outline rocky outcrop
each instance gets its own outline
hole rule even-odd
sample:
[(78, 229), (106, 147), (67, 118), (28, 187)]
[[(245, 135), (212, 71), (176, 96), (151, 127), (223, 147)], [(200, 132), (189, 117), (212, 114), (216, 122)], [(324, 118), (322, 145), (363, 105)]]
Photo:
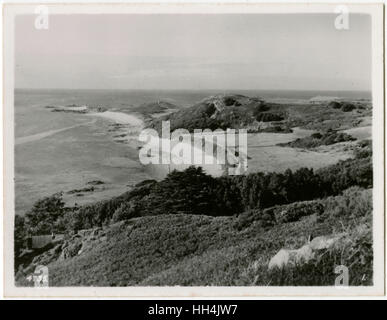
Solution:
[(320, 236), (315, 238), (305, 245), (298, 249), (282, 249), (275, 255), (271, 258), (268, 267), (269, 271), (275, 268), (279, 268), (281, 269), (288, 266), (292, 266), (307, 263), (316, 257), (319, 251), (333, 247), (337, 243), (345, 237), (345, 234), (340, 234), (333, 236)]
[(282, 249), (274, 256), (271, 259), (268, 266), (269, 270), (276, 268), (283, 268), (289, 265), (294, 265), (302, 263), (306, 263), (310, 261), (310, 260), (314, 258), (314, 253), (309, 245), (305, 245), (298, 249), (292, 250), (286, 249)]

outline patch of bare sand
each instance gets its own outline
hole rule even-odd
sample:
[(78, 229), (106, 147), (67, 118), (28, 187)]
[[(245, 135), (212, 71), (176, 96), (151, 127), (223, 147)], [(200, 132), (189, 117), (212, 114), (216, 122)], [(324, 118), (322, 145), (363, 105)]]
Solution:
[(291, 133), (248, 133), (248, 148), (275, 146), (280, 143), (285, 143), (298, 139), (296, 138), (301, 138), (309, 136), (315, 131), (313, 130), (307, 130), (296, 127), (291, 129), (294, 131)]
[(119, 124), (123, 124), (139, 127), (143, 126), (143, 120), (138, 117), (132, 114), (127, 114), (122, 112), (104, 111), (106, 112), (94, 113), (88, 115), (101, 117), (112, 121)]
[(340, 150), (321, 152), (286, 147), (270, 146), (271, 147), (249, 148), (248, 151), (248, 155), (251, 159), (248, 160), (248, 173), (260, 171), (263, 172), (282, 172), (287, 169), (296, 170), (303, 167), (318, 169), (326, 166), (334, 164), (341, 160), (345, 160), (352, 157), (352, 152)]
[(350, 135), (359, 140), (371, 139), (372, 137), (372, 127), (370, 124), (369, 126), (357, 127), (346, 130), (344, 132)]

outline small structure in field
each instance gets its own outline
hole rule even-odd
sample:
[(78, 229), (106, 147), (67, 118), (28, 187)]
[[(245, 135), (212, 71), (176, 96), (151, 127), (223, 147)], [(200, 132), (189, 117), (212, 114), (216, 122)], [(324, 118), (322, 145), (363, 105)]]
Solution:
[(64, 236), (63, 234), (52, 234), (50, 235), (45, 235), (31, 236), (27, 238), (27, 248), (30, 249), (38, 249), (43, 248), (49, 244), (59, 241), (63, 240)]

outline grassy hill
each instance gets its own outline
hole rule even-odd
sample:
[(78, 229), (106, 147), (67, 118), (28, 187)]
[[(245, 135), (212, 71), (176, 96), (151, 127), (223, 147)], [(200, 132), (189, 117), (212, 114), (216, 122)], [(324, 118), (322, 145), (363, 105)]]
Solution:
[(159, 131), (161, 130), (161, 121), (169, 120), (171, 124), (171, 131), (180, 128), (185, 128), (191, 132), (195, 129), (212, 129), (210, 130), (232, 128), (236, 129), (241, 128), (245, 128), (254, 123), (261, 122), (276, 122), (284, 120), (287, 115), (277, 105), (268, 103), (257, 97), (248, 97), (241, 95), (217, 95), (205, 99), (189, 107), (152, 121), (148, 126)]
[[(372, 283), (372, 230), (372, 190), (368, 189), (352, 188), (340, 196), (271, 208), (265, 211), (253, 210), (237, 216), (223, 217), (212, 217), (204, 215), (191, 215), (183, 214), (142, 217), (122, 221), (103, 228), (92, 229), (70, 239), (60, 247), (51, 249), (51, 253), (35, 259), (35, 263), (46, 263), (53, 259), (49, 264), (50, 286), (95, 286), (204, 285), (334, 285), (334, 267), (338, 264), (350, 265), (350, 285), (368, 285)], [(285, 269), (269, 271), (267, 266), (270, 258), (281, 248), (298, 248), (307, 242), (307, 236), (332, 235), (345, 232), (345, 240), (332, 249), (322, 250), (314, 260), (306, 264)], [(289, 213), (289, 219), (277, 219), (272, 216), (283, 216), (284, 211)], [(270, 223), (266, 223), (267, 216), (271, 216)], [(63, 256), (63, 251), (67, 252), (69, 256)], [(19, 275), (21, 282), (23, 277)]]
[(365, 102), (355, 104), (355, 109), (343, 109), (335, 107), (335, 104), (328, 103), (296, 105), (290, 104), (286, 105), (285, 109), (288, 114), (287, 123), (290, 127), (300, 127), (307, 129), (322, 131), (345, 129), (361, 126), (361, 121), (366, 117), (372, 117), (372, 106), (370, 102), (363, 101)]
[(161, 113), (171, 110), (175, 110), (179, 108), (179, 107), (173, 104), (166, 101), (156, 101), (158, 102), (145, 103), (135, 107), (133, 107), (129, 110), (132, 112), (136, 112), (140, 113), (144, 115), (150, 115), (154, 114)]
[(354, 128), (359, 125), (359, 119), (372, 116), (372, 104), (368, 101), (354, 103), (348, 102), (343, 102), (337, 103), (331, 102), (315, 104), (311, 103), (303, 104), (291, 104), (284, 103), (280, 104), (266, 101), (258, 97), (251, 97), (235, 94), (217, 95), (206, 98), (191, 106), (153, 120), (148, 123), (148, 126), (161, 132), (161, 122), (169, 120), (171, 124), (171, 131), (180, 128), (185, 128), (191, 132), (195, 129), (211, 129), (244, 128), (251, 132), (291, 132), (291, 128), (295, 127), (323, 131)]

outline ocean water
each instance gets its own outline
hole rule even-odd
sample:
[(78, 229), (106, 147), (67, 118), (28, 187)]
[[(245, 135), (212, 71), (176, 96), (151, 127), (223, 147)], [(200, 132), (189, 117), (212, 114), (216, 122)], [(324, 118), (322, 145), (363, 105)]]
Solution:
[(15, 202), (16, 213), (22, 214), (31, 207), (36, 200), (60, 191), (66, 192), (86, 186), (89, 181), (100, 180), (105, 183), (100, 191), (74, 199), (67, 199), (72, 205), (75, 201), (80, 204), (111, 197), (125, 191), (132, 185), (145, 179), (153, 178), (152, 174), (139, 164), (137, 150), (127, 145), (114, 142), (113, 135), (109, 130), (112, 124), (109, 120), (74, 113), (52, 112), (45, 106), (61, 106), (73, 104), (105, 107), (109, 109), (125, 109), (145, 103), (160, 100), (165, 100), (183, 107), (190, 105), (210, 95), (222, 93), (235, 93), (272, 99), (309, 99), (316, 96), (330, 96), (355, 99), (371, 99), (370, 93), (364, 92), (272, 91), (194, 91), (88, 90), (21, 90), (15, 90)]

